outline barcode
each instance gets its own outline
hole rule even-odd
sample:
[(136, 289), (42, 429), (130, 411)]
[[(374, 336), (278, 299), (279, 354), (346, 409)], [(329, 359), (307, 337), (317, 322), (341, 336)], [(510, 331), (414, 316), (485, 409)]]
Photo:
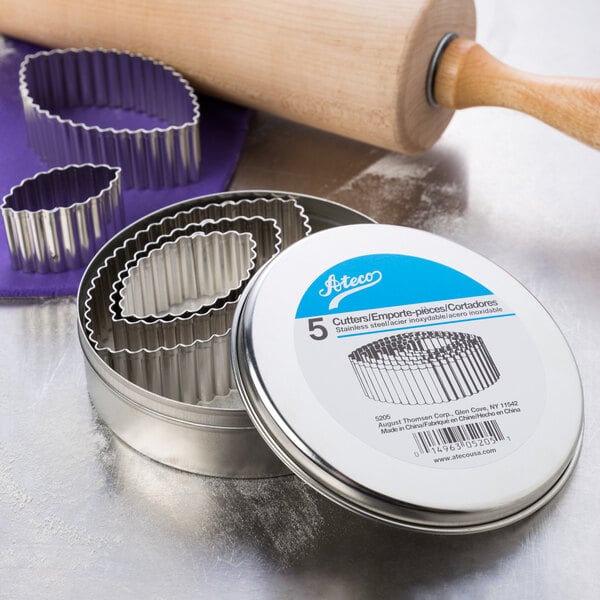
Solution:
[(496, 420), (488, 420), (486, 421), (476, 422), (463, 425), (447, 427), (419, 432), (413, 432), (413, 436), (420, 452), (425, 453), (430, 453), (432, 449), (441, 446), (491, 438), (496, 441), (503, 441), (505, 437)]

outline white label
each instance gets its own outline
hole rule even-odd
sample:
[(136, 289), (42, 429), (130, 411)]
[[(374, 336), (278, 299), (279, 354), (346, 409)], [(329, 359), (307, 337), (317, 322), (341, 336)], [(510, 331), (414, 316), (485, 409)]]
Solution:
[(323, 272), (307, 289), (297, 309), (294, 336), (299, 366), (315, 397), (335, 420), (364, 443), (392, 457), (423, 466), (442, 468), (466, 468), (488, 464), (513, 452), (526, 441), (536, 427), (543, 408), (545, 379), (541, 360), (519, 318), (496, 294), (467, 276), (442, 264), (411, 256), (392, 254), (377, 254), (352, 258)]

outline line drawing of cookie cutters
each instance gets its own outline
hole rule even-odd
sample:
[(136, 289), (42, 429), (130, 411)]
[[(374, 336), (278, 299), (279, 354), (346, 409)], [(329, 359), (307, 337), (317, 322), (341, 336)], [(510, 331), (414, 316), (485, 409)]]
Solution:
[[(113, 320), (103, 300), (113, 289), (114, 277), (107, 276), (123, 265), (114, 259), (117, 249), (99, 270), (88, 290), (84, 320), (89, 338), (100, 357), (113, 369), (136, 385), (163, 396), (188, 403), (209, 402), (218, 397), (229, 395), (234, 385), (228, 346), (231, 322), (242, 288), (235, 289), (232, 294), (195, 313), (185, 313), (179, 317), (167, 319), (154, 319), (150, 322), (129, 322), (124, 319)], [(237, 217), (232, 219), (208, 220), (172, 232), (172, 235), (143, 246), (140, 252), (136, 253), (131, 261), (134, 265), (140, 254), (144, 256), (149, 250), (149, 246), (161, 248), (162, 243), (185, 233), (211, 230), (230, 232), (236, 225), (241, 231), (252, 232), (253, 228), (267, 240), (263, 245), (260, 261), (252, 268), (252, 273), (273, 255), (278, 253), (281, 243), (279, 229), (273, 219)]]
[(481, 337), (474, 334), (441, 330), (404, 333), (380, 339), (354, 350), (348, 357), (366, 397), (377, 401), (404, 405), (427, 404), (438, 404), (471, 396), (488, 388), (499, 379), (500, 374)]
[(124, 209), (121, 190), (121, 169), (103, 164), (72, 164), (39, 173), (22, 181), (11, 189), (0, 204), (6, 230), (12, 269), (32, 273), (61, 272), (86, 266), (98, 249), (124, 226)]
[(230, 292), (239, 288), (251, 276), (256, 260), (256, 242), (251, 234), (230, 230), (226, 232), (213, 231), (208, 234), (202, 231), (180, 236), (153, 249), (131, 267), (122, 281), (121, 310), (123, 316), (137, 319), (175, 317), (191, 312), (196, 312), (228, 296)]
[[(197, 181), (200, 176), (200, 109), (197, 97), (190, 84), (178, 72), (161, 62), (136, 54), (111, 50), (82, 48), (42, 51), (25, 57), (19, 69), (19, 86), (30, 144), (50, 166), (74, 163), (102, 163), (123, 167), (123, 187), (150, 188), (176, 187)], [(58, 116), (54, 111), (73, 107), (107, 107), (142, 112), (167, 122), (165, 127), (127, 129), (89, 125)]]

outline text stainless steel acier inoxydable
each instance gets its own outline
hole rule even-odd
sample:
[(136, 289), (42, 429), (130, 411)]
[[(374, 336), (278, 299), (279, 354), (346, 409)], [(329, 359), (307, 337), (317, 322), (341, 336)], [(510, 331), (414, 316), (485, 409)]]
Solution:
[[(200, 175), (200, 109), (194, 90), (181, 75), (161, 62), (130, 53), (98, 49), (56, 49), (26, 56), (20, 67), (19, 84), (30, 144), (47, 163), (53, 166), (80, 162), (103, 163), (122, 167), (124, 187), (149, 188), (173, 187), (197, 181)], [(84, 107), (122, 109), (146, 114), (165, 124), (149, 128), (119, 128), (90, 125), (60, 115), (67, 111)]]
[(302, 479), (331, 500), (359, 514), (412, 530), (439, 533), (472, 533), (506, 526), (535, 512), (557, 494), (571, 474), (581, 447), (583, 424), (582, 392), (575, 361), (561, 332), (537, 300), (510, 275), (480, 255), (432, 234), (399, 226), (370, 224), (333, 228), (300, 241), (274, 259), (249, 282), (238, 305), (232, 328), (232, 361), (237, 387), (254, 425), (280, 459)]
[(36, 273), (60, 272), (85, 266), (101, 246), (123, 226), (124, 216), (120, 180), (121, 168), (104, 165), (82, 164), (55, 168), (26, 179), (16, 186), (3, 198), (1, 206), (13, 269)]
[[(310, 232), (311, 225), (321, 228), (352, 222), (366, 222), (367, 218), (349, 209), (312, 197), (260, 191), (224, 193), (188, 201), (161, 210), (128, 227), (113, 238), (96, 256), (83, 277), (78, 298), (80, 339), (85, 356), (90, 395), (100, 415), (114, 432), (133, 447), (156, 460), (188, 471), (221, 476), (257, 477), (281, 474), (288, 471), (266, 446), (252, 425), (236, 393), (230, 391), (233, 385), (229, 351), (230, 327), (236, 304), (234, 295), (217, 299), (214, 304), (175, 315), (129, 314), (122, 302), (123, 284), (133, 269), (153, 251), (186, 236), (213, 231), (250, 233), (256, 243), (256, 262), (253, 273), (284, 246), (288, 246)], [(227, 385), (228, 396), (202, 400), (195, 389), (197, 404), (181, 402), (153, 390), (156, 383), (151, 378), (174, 378), (184, 362), (187, 374), (194, 372), (194, 376), (178, 376), (178, 385), (188, 390), (203, 380), (202, 386), (214, 387), (210, 380), (218, 378)], [(170, 339), (174, 351), (169, 357), (149, 331), (165, 336), (167, 331), (174, 334)], [(181, 342), (190, 334), (197, 347), (190, 353)], [(138, 329), (140, 336), (120, 337), (123, 327)], [(143, 369), (149, 379), (139, 386), (133, 381)], [(184, 322), (196, 318), (197, 336)], [(156, 351), (136, 352), (149, 342)], [(214, 364), (214, 373), (200, 363), (206, 360)], [(117, 365), (118, 361), (129, 362), (127, 368)], [(225, 334), (208, 336), (217, 329)]]

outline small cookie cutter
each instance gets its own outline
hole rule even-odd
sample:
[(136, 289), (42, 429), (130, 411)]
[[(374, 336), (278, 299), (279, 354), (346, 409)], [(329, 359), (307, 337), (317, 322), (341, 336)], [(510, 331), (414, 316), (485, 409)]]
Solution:
[[(149, 188), (173, 187), (197, 181), (200, 175), (200, 111), (197, 98), (190, 84), (176, 71), (160, 62), (134, 54), (112, 50), (69, 49), (42, 51), (25, 57), (19, 70), (19, 85), (30, 144), (49, 165), (62, 165), (68, 163), (105, 163), (122, 167), (124, 187)], [(148, 129), (133, 129), (92, 126), (59, 116), (55, 111), (76, 107), (107, 107), (142, 112), (164, 121), (169, 125)]]
[(124, 225), (124, 216), (120, 180), (121, 168), (104, 165), (83, 164), (51, 169), (24, 180), (16, 186), (3, 198), (1, 206), (13, 269), (36, 273), (60, 272), (85, 266), (101, 246)]
[[(209, 306), (201, 306), (195, 310), (167, 311), (161, 316), (149, 314), (143, 316), (128, 314), (124, 307), (124, 288), (131, 271), (154, 251), (169, 243), (177, 241), (181, 237), (201, 233), (219, 232), (224, 233), (231, 232), (248, 233), (256, 246), (247, 280), (259, 268), (281, 249), (281, 231), (276, 221), (270, 218), (241, 216), (232, 218), (206, 219), (199, 222), (190, 222), (187, 226), (175, 229), (147, 243), (134, 254), (132, 258), (123, 264), (114, 281), (110, 295), (109, 310), (113, 324), (122, 320), (132, 323), (141, 323), (151, 324), (161, 319), (167, 321), (213, 310), (219, 306), (238, 297), (241, 292), (240, 286), (233, 286), (227, 295), (217, 299)], [(116, 261), (122, 261), (123, 255), (114, 253)], [(207, 273), (207, 278), (217, 278), (217, 273)], [(232, 278), (232, 273), (227, 273), (221, 277)], [(140, 238), (135, 241), (140, 244)]]
[(224, 404), (237, 407), (242, 405), (235, 389), (235, 382), (231, 365), (230, 348), (231, 326), (237, 303), (228, 303), (221, 310), (211, 313), (196, 323), (189, 343), (182, 341), (171, 347), (162, 346), (154, 350), (147, 350), (107, 352), (103, 358), (111, 368), (131, 382), (155, 394), (189, 404), (208, 404), (220, 399)]
[(230, 231), (225, 233), (215, 232), (208, 234), (198, 232), (169, 241), (151, 251), (131, 268), (122, 283), (121, 312), (122, 316), (144, 319), (149, 317), (159, 319), (167, 316), (176, 317), (188, 312), (195, 312), (228, 296), (231, 291), (237, 289), (250, 277), (256, 258), (256, 243), (250, 234)]
[[(310, 226), (303, 210), (292, 198), (259, 198), (247, 199), (202, 205), (187, 211), (182, 211), (150, 225), (122, 244), (97, 272), (101, 276), (95, 280), (102, 285), (113, 285), (113, 290), (110, 294), (109, 313), (101, 322), (106, 326), (111, 325), (115, 330), (115, 338), (121, 337), (117, 326), (123, 322), (152, 324), (153, 319), (131, 319), (123, 315), (120, 300), (123, 280), (134, 264), (150, 250), (181, 235), (188, 235), (193, 232), (210, 230), (225, 231), (232, 229), (242, 232), (247, 231), (252, 234), (257, 244), (256, 270), (268, 260), (286, 246), (310, 233)], [(281, 223), (287, 228), (285, 243), (282, 238), (282, 230), (277, 223)], [(123, 347), (131, 349), (131, 341), (125, 341)], [(240, 295), (237, 293), (227, 301), (234, 301)], [(103, 301), (98, 301), (99, 305), (104, 307)], [(135, 332), (136, 340), (141, 333)], [(134, 348), (141, 348), (134, 342)], [(95, 338), (90, 328), (91, 338)], [(163, 321), (171, 320), (166, 316)], [(105, 320), (110, 318), (110, 324)], [(116, 349), (109, 345), (109, 349)]]
[(251, 269), (250, 276), (272, 256), (278, 252), (281, 244), (279, 229), (274, 220), (260, 217), (238, 217), (233, 219), (207, 220), (197, 223), (190, 223), (187, 227), (176, 230), (144, 245), (126, 262), (127, 252), (132, 252), (141, 239), (130, 238), (109, 257), (98, 271), (88, 290), (89, 306), (98, 308), (94, 314), (90, 309), (86, 313), (86, 325), (97, 350), (113, 352), (122, 351), (155, 350), (165, 346), (171, 347), (183, 340), (192, 341), (197, 321), (222, 309), (229, 303), (236, 302), (242, 292), (242, 287), (235, 288), (209, 306), (204, 306), (196, 311), (182, 313), (176, 316), (167, 314), (160, 318), (149, 316), (142, 318), (121, 315), (120, 301), (124, 281), (128, 276), (130, 269), (153, 250), (159, 248), (166, 243), (197, 232), (209, 233), (213, 231), (224, 233), (230, 231), (250, 234), (256, 243), (256, 254)]

